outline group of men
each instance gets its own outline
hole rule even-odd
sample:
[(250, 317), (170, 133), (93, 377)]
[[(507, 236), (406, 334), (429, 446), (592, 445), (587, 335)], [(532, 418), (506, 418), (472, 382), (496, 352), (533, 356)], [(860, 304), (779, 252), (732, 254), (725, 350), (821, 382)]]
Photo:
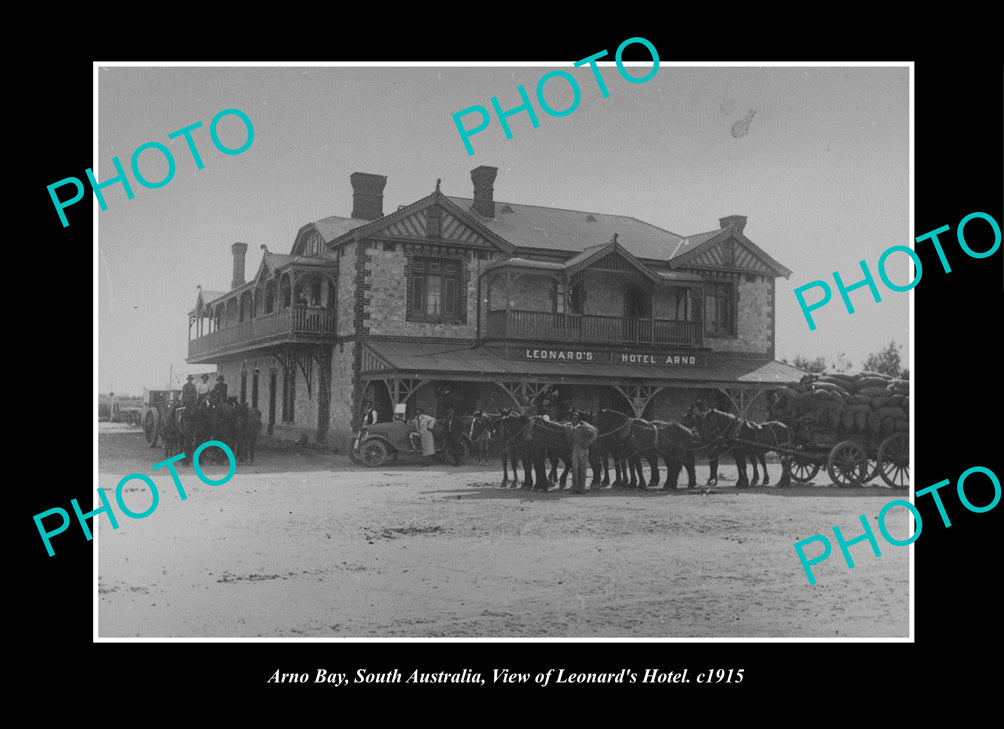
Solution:
[(216, 403), (225, 403), (227, 399), (227, 385), (222, 374), (218, 375), (216, 385), (211, 387), (209, 383), (209, 374), (202, 374), (200, 383), (193, 383), (194, 375), (188, 375), (186, 383), (182, 388), (181, 395), (181, 406), (186, 407), (207, 407)]

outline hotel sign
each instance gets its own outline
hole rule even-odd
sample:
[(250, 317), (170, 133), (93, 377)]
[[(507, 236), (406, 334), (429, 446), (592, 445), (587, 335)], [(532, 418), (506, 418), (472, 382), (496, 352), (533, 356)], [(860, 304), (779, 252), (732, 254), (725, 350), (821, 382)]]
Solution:
[(609, 351), (586, 350), (575, 348), (564, 348), (514, 347), (510, 351), (512, 357), (525, 360), (585, 364), (644, 365), (664, 367), (707, 366), (707, 356), (703, 353), (655, 353), (648, 351), (627, 350)]

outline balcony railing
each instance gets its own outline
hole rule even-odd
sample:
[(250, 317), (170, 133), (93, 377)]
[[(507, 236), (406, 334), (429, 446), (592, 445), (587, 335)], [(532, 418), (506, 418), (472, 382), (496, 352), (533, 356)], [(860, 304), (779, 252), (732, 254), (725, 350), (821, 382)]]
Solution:
[(294, 306), (231, 325), (189, 341), (189, 359), (229, 351), (234, 351), (270, 341), (280, 341), (321, 339), (335, 334), (336, 319), (334, 310), (315, 308), (303, 306)]
[(486, 339), (520, 339), (541, 342), (578, 342), (630, 344), (667, 344), (683, 346), (701, 346), (702, 322), (574, 314), (558, 314), (546, 312), (510, 310), (488, 312)]

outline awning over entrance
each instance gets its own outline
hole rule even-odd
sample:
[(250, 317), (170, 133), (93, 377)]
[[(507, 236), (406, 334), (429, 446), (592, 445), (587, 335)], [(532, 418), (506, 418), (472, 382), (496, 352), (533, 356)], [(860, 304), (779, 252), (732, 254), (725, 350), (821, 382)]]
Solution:
[(779, 385), (800, 379), (804, 373), (796, 368), (765, 358), (727, 356), (707, 353), (700, 357), (698, 365), (685, 364), (693, 360), (691, 352), (683, 355), (651, 354), (640, 355), (612, 353), (607, 362), (586, 361), (583, 350), (540, 350), (532, 347), (519, 349), (519, 358), (507, 359), (498, 351), (484, 347), (477, 347), (407, 342), (371, 342), (363, 344), (361, 375), (365, 378), (397, 377), (418, 379), (443, 378), (458, 380), (478, 380), (485, 379), (513, 381), (522, 379), (560, 381), (581, 384), (640, 384), (668, 386), (751, 385)]

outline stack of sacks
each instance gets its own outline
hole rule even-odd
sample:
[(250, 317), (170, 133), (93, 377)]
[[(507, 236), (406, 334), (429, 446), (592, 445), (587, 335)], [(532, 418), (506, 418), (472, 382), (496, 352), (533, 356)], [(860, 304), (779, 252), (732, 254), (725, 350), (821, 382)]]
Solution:
[(899, 431), (909, 432), (909, 383), (907, 379), (894, 378), (884, 374), (866, 371), (856, 375), (837, 373), (809, 374), (797, 383), (791, 383), (776, 390), (777, 400), (775, 415), (780, 418), (802, 420), (821, 426), (840, 429), (853, 433), (887, 436)]

